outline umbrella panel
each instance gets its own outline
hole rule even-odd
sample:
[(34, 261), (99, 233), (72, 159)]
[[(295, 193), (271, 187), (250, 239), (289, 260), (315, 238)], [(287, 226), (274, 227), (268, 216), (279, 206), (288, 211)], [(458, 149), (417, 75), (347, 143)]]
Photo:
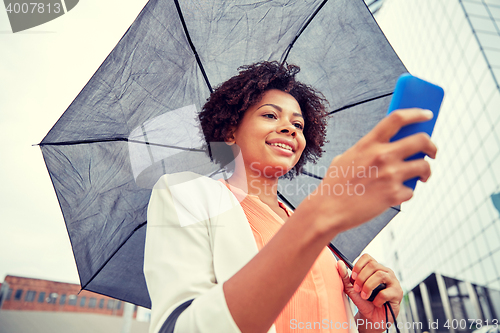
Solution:
[[(131, 236), (124, 244), (106, 264), (96, 277), (92, 279), (85, 289), (109, 296), (118, 298), (125, 301), (147, 308), (151, 308), (151, 302), (147, 288), (143, 271), (144, 251), (146, 229), (146, 225), (143, 225), (135, 232)], [(129, 263), (124, 267), (123, 262)]]
[[(122, 245), (146, 219), (147, 206), (150, 195), (150, 190), (140, 188), (135, 184), (128, 160), (127, 142), (107, 142), (97, 144), (53, 146), (42, 146), (42, 150), (63, 214), (73, 250), (82, 286), (87, 285), (108, 261), (111, 254), (115, 253)], [(143, 247), (135, 250), (143, 252)]]

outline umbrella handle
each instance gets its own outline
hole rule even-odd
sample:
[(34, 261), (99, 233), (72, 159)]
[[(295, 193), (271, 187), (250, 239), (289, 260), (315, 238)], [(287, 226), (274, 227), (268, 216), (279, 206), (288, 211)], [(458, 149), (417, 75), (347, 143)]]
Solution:
[(370, 296), (367, 300), (371, 302), (373, 301), (380, 291), (386, 288), (386, 284), (385, 283), (381, 283), (373, 290)]

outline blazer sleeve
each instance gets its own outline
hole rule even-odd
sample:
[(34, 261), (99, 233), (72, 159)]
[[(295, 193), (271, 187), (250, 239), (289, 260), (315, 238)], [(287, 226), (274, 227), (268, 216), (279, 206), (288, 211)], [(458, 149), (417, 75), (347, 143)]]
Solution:
[[(148, 209), (148, 219), (145, 250), (144, 271), (152, 305), (150, 332), (159, 332), (165, 321), (177, 307), (191, 300), (194, 300), (179, 316), (175, 325), (175, 332), (181, 333), (188, 332), (240, 332), (230, 313), (225, 300), (222, 283), (218, 283), (214, 269), (211, 232), (212, 225), (217, 218), (217, 213), (210, 212), (206, 205), (223, 201), (218, 196), (228, 195), (215, 189), (211, 194), (210, 202), (201, 202), (197, 199), (207, 195), (205, 190), (198, 191), (189, 181), (172, 186), (172, 179), (163, 175), (153, 189)], [(219, 211), (222, 207), (216, 207)]]

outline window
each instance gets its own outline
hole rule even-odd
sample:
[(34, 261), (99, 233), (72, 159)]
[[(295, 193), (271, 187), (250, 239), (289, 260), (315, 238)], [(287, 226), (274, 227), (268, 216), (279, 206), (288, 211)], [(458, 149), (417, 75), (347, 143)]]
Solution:
[(77, 296), (73, 295), (70, 295), (68, 301), (68, 305), (76, 305), (77, 303)]
[(82, 298), (81, 296), (80, 303), (80, 307), (84, 307), (86, 302), (86, 298), (84, 295)]
[(47, 293), (43, 292), (40, 292), (39, 295), (38, 299), (38, 303), (43, 303), (45, 299), (45, 294)]
[(105, 300), (104, 299), (100, 299), (99, 303), (99, 307), (101, 310), (104, 306), (104, 302)]
[(498, 193), (491, 194), (491, 199), (495, 208), (496, 208), (499, 213), (500, 213), (500, 192)]
[(23, 289), (18, 289), (17, 291), (16, 289), (14, 300), (20, 300), (22, 296), (23, 292)]
[(121, 303), (121, 301), (117, 301), (117, 304), (116, 309), (120, 310), (121, 308), (122, 301)]
[(91, 308), (95, 308), (96, 306), (96, 300), (97, 302), (96, 298), (92, 297), (89, 300), (89, 302), (88, 307)]
[(25, 299), (26, 302), (33, 302), (34, 300), (36, 295), (36, 291), (29, 290), (26, 294)]
[(107, 308), (108, 309), (113, 309), (114, 307), (114, 300), (110, 299), (109, 301), (108, 299)]
[(47, 303), (51, 304), (55, 304), (57, 299), (58, 295), (57, 293), (51, 293), (47, 299)]
[(6, 300), (10, 300), (11, 298), (12, 292), (13, 294), (13, 290), (14, 289), (10, 288), (9, 289), (6, 296)]
[(62, 305), (64, 305), (66, 301), (66, 294), (62, 294), (60, 298), (59, 304)]

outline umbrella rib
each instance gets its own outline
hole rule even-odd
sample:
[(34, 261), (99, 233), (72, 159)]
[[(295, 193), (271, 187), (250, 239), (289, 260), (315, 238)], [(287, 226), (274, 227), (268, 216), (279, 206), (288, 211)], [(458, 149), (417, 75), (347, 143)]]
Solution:
[(289, 201), (287, 200), (285, 196), (283, 196), (278, 190), (277, 195), (278, 197), (293, 210), (295, 210), (295, 206)]
[(321, 180), (324, 178), (316, 175), (303, 170), (300, 172), (305, 175), (316, 179)]
[(353, 267), (353, 265), (350, 261), (338, 248), (334, 246), (332, 242), (330, 242), (327, 247), (331, 250), (332, 253), (336, 255), (339, 259), (345, 263), (348, 268), (352, 271)]
[(108, 138), (106, 139), (95, 139), (83, 140), (71, 141), (57, 142), (41, 143), (37, 145), (42, 146), (52, 146), (69, 145), (88, 144), (93, 143), (108, 142), (121, 141), (135, 143), (144, 144), (148, 145), (175, 149), (187, 151), (200, 152), (206, 152), (202, 149), (181, 147), (150, 142), (144, 141), (133, 140), (125, 138)]
[[(154, 158), (153, 153), (151, 149), (151, 145), (149, 144), (147, 144), (147, 148), (149, 156), (151, 163), (154, 163)], [(145, 128), (143, 123), (141, 126), (141, 127), (145, 141), (145, 142), (149, 142), (147, 135), (146, 129)], [(162, 161), (163, 163), (163, 160)]]
[(373, 0), (369, 3), (367, 3), (368, 8), (369, 7), (379, 1), (380, 0)]
[(146, 225), (147, 221), (141, 223), (137, 226), (134, 229), (130, 234), (117, 248), (101, 266), (92, 276), (85, 285), (82, 285), (81, 290), (84, 290), (101, 271), (114, 256), (123, 246), (134, 233), (139, 229), (145, 225)]
[(281, 64), (284, 64), (292, 48), (299, 37), (311, 22), (320, 10), (321, 10), (328, 0), (324, 0), (318, 7), (305, 24), (300, 30), (293, 40), (287, 47), (282, 58)]
[[(219, 169), (215, 171), (208, 175), (209, 179), (210, 178), (222, 170), (224, 170), (224, 168), (219, 168)], [(226, 178), (225, 176), (224, 178)]]
[(345, 110), (349, 108), (375, 100), (389, 96), (393, 94), (393, 92), (390, 92), (379, 96), (364, 100), (353, 104), (347, 105), (333, 111), (329, 112), (329, 115)]
[[(320, 180), (321, 180), (324, 178), (316, 175), (303, 170), (302, 169), (301, 174)], [(390, 208), (398, 212), (402, 211), (396, 206), (391, 206)]]
[(210, 91), (210, 93), (213, 93), (213, 90), (201, 61), (194, 45), (192, 41), (185, 22), (178, 0), (174, 0), (175, 5), (177, 9), (178, 14), (181, 21), (182, 26), (186, 36), (189, 44), (195, 56), (196, 60), (204, 78), (207, 85)]

